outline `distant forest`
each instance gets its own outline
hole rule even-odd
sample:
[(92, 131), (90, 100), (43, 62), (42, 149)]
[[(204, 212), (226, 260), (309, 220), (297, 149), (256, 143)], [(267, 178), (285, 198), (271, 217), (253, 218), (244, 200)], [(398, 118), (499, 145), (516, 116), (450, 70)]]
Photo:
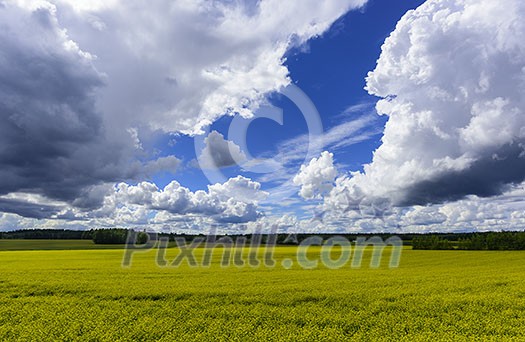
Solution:
[(433, 234), (417, 236), (413, 238), (411, 242), (413, 249), (426, 250), (445, 250), (449, 249), (472, 250), (525, 250), (525, 232), (493, 232), (466, 234), (461, 234), (454, 238), (449, 238)]
[(88, 240), (92, 239), (93, 231), (66, 230), (62, 229), (29, 229), (27, 230), (19, 230), (4, 232), (0, 232), (0, 239), (50, 239), (54, 240), (58, 239), (63, 240), (61, 239), (75, 240), (84, 239)]
[[(392, 236), (397, 236), (403, 240), (404, 245), (411, 245), (413, 249), (424, 250), (445, 250), (450, 249), (473, 250), (525, 250), (525, 232), (518, 232), (504, 231), (502, 232), (465, 233), (436, 233), (414, 234), (393, 234), (389, 233), (367, 234), (278, 234), (271, 239), (281, 245), (296, 245), (308, 237), (315, 235), (321, 237), (325, 240), (335, 235), (342, 236), (351, 241), (358, 237), (367, 237), (378, 236), (385, 240)], [(18, 230), (6, 232), (0, 232), (0, 239), (40, 239), (93, 240), (95, 244), (125, 244), (129, 229), (113, 228), (111, 229), (96, 229), (85, 231), (57, 229)], [(207, 237), (203, 234), (198, 235), (188, 234), (160, 233), (159, 236), (168, 237), (171, 242), (178, 238), (184, 238), (187, 243), (198, 237)], [(250, 235), (228, 235), (234, 240), (242, 236), (246, 237), (246, 243), (250, 242)], [(138, 233), (138, 243), (148, 240), (144, 233)], [(263, 235), (260, 243), (265, 244), (269, 239), (269, 235)], [(215, 237), (218, 239), (227, 235), (222, 235)]]

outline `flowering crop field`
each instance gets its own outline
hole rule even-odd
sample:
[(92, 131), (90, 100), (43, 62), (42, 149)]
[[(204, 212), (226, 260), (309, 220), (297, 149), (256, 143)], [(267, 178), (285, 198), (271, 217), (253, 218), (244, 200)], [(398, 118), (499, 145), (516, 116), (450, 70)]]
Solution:
[[(191, 268), (185, 263), (179, 267), (157, 267), (155, 251), (134, 254), (131, 268), (121, 267), (123, 250), (0, 251), (0, 340), (48, 341), (67, 340), (109, 341), (150, 340), (172, 341), (177, 340), (278, 340), (301, 341), (328, 340), (423, 340), (427, 341), (454, 340), (525, 340), (525, 252), (445, 251), (416, 251), (404, 248), (399, 268), (388, 268), (388, 252), (384, 256), (380, 267), (372, 270), (365, 261), (360, 269), (353, 269), (349, 266), (338, 269), (323, 268), (305, 269), (294, 266), (289, 270), (281, 266), (280, 260), (295, 257), (296, 247), (277, 247), (275, 251), (276, 267), (221, 267), (219, 253), (209, 268), (201, 267)], [(319, 248), (311, 247), (308, 256), (314, 259)], [(176, 257), (177, 248), (169, 248), (168, 257)], [(202, 255), (202, 248), (195, 253)]]

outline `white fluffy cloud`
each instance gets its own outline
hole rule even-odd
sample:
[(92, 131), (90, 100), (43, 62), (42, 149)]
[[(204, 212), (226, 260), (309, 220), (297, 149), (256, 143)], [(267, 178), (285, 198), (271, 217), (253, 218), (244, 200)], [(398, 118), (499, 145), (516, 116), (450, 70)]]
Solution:
[(136, 1), (114, 1), (103, 6), (79, 6), (75, 0), (50, 0), (58, 5), (61, 22), (75, 41), (84, 49), (97, 57), (94, 63), (99, 70), (107, 75), (106, 86), (100, 93), (100, 104), (104, 111), (113, 113), (110, 119), (114, 122), (142, 124), (168, 131), (181, 131), (195, 134), (222, 115), (236, 113), (249, 117), (266, 94), (288, 84), (288, 69), (283, 65), (285, 52), (291, 47), (300, 45), (326, 31), (334, 21), (350, 9), (362, 6), (367, 0), (295, 1), (264, 0), (259, 2), (245, 1), (172, 1), (164, 0), (152, 2)]
[[(523, 214), (525, 206), (525, 185), (523, 183), (501, 195), (488, 198), (471, 195), (460, 200), (439, 204), (419, 205), (403, 207), (389, 207), (385, 201), (368, 202), (364, 201), (357, 205), (351, 201), (345, 203), (345, 198), (341, 197), (337, 202), (325, 202), (322, 222), (317, 222), (318, 226), (312, 230), (330, 228), (335, 231), (344, 232), (386, 232), (455, 232), (478, 231), (525, 230), (525, 218)], [(336, 199), (330, 196), (325, 199), (333, 201)], [(308, 228), (308, 226), (303, 223), (304, 228)]]
[(365, 166), (364, 172), (357, 172), (339, 180), (331, 201), (338, 202), (336, 195), (343, 199), (359, 203), (367, 198), (388, 200), (397, 205), (437, 203), (460, 199), (470, 194), (484, 197), (497, 195), (508, 189), (508, 184), (518, 184), (524, 179), (525, 101), (525, 3), (520, 0), (493, 1), (489, 0), (429, 0), (418, 8), (405, 14), (384, 44), (376, 69), (368, 74), (366, 88), (370, 94), (381, 97), (376, 106), (378, 113), (389, 116), (380, 147), (375, 151), (372, 163)]
[[(83, 199), (88, 202), (96, 200), (104, 204), (98, 209), (81, 210), (79, 205), (74, 205), (61, 201), (52, 201), (42, 196), (29, 193), (16, 193), (0, 196), (0, 220), (0, 231), (14, 229), (68, 227), (74, 229), (85, 229), (91, 227), (104, 227), (146, 225), (150, 228), (159, 230), (164, 227), (173, 232), (198, 223), (202, 223), (201, 232), (211, 225), (221, 225), (242, 224), (258, 220), (262, 215), (259, 208), (260, 202), (265, 200), (269, 194), (261, 189), (261, 184), (241, 176), (228, 179), (225, 183), (209, 185), (207, 191), (200, 190), (193, 192), (174, 180), (162, 189), (150, 182), (141, 182), (136, 185), (121, 183), (114, 186), (108, 185), (98, 186)], [(193, 229), (199, 231), (198, 224)]]
[(222, 184), (216, 184), (208, 186), (208, 191), (200, 191), (192, 192), (174, 180), (163, 189), (159, 189), (155, 184), (147, 182), (140, 183), (135, 186), (122, 183), (117, 186), (115, 193), (106, 198), (106, 203), (117, 211), (122, 212), (122, 208), (133, 211), (138, 208), (145, 210), (164, 211), (176, 215), (195, 214), (213, 218), (217, 221), (235, 223), (253, 221), (258, 218), (257, 206), (260, 201), (266, 199), (267, 193), (260, 189), (260, 184), (244, 177), (238, 176)]
[(333, 154), (326, 151), (322, 152), (320, 157), (314, 158), (306, 165), (302, 165), (298, 174), (294, 177), (293, 181), (295, 185), (302, 186), (299, 192), (300, 196), (306, 199), (320, 198), (332, 190), (337, 173), (337, 171), (333, 163)]

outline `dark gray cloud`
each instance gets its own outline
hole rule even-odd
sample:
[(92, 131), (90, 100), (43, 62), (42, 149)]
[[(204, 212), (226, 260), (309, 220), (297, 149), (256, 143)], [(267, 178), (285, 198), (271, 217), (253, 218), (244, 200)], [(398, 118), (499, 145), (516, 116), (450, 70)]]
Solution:
[(42, 219), (49, 218), (58, 213), (62, 209), (55, 206), (45, 205), (30, 203), (23, 201), (11, 199), (0, 199), (0, 212), (14, 213), (26, 217), (31, 218)]
[[(108, 182), (132, 178), (141, 171), (140, 165), (134, 168), (124, 167), (134, 151), (131, 139), (122, 139), (123, 135), (114, 134), (118, 128), (110, 129), (113, 136), (109, 136), (102, 117), (97, 111), (94, 91), (104, 85), (103, 76), (92, 66), (90, 56), (79, 49), (59, 27), (52, 10), (43, 8), (30, 12), (11, 5), (0, 7), (0, 93), (0, 194), (23, 191), (40, 194), (50, 198), (70, 202), (77, 200), (79, 207), (92, 208), (101, 205), (103, 196), (89, 195), (92, 187)], [(17, 206), (11, 205), (4, 211), (15, 212), (23, 216), (35, 214), (23, 207), (17, 212)]]
[(233, 142), (225, 139), (223, 135), (216, 131), (212, 131), (204, 140), (205, 147), (202, 152), (199, 161), (202, 167), (212, 168), (216, 167), (221, 168), (236, 165), (238, 162), (242, 162), (246, 160), (246, 156), (239, 146)]
[(431, 203), (440, 203), (458, 200), (468, 195), (476, 195), (480, 197), (489, 197), (499, 195), (510, 189), (512, 184), (519, 184), (525, 180), (525, 152), (522, 144), (514, 143), (515, 144), (506, 145), (494, 153), (485, 155), (483, 158), (477, 160), (469, 167), (463, 170), (442, 174), (437, 178), (430, 180), (420, 182), (406, 190), (406, 198), (400, 205), (423, 205)]
[[(92, 172), (102, 158), (92, 159), (87, 145), (95, 146), (104, 139), (101, 121), (95, 110), (95, 102), (91, 94), (95, 88), (102, 85), (101, 77), (81, 52), (72, 48), (68, 50), (63, 47), (67, 40), (61, 36), (61, 31), (53, 24), (54, 16), (44, 8), (28, 14), (14, 8), (2, 8), (0, 12), (0, 17), (7, 20), (8, 29), (0, 30), (0, 108), (0, 193), (4, 194), (16, 191), (28, 191), (39, 192), (49, 197), (67, 200), (75, 197), (83, 187), (94, 183), (96, 177)], [(15, 20), (29, 21), (33, 27), (18, 33), (13, 31), (19, 28)]]

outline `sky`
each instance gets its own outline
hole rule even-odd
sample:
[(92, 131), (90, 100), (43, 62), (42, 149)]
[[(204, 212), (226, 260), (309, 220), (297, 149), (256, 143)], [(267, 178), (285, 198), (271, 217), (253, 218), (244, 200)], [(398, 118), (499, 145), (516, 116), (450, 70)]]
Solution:
[(0, 230), (48, 228), (57, 229), (83, 229), (125, 227), (168, 232), (206, 232), (212, 228), (229, 234), (276, 227), (279, 232), (451, 232), (525, 229), (525, 45), (520, 38), (525, 32), (525, 5), (519, 0), (438, 0), (416, 1), (358, 0), (298, 1), (256, 0), (236, 1), (162, 0), (151, 3), (143, 1), (0, 0)]

